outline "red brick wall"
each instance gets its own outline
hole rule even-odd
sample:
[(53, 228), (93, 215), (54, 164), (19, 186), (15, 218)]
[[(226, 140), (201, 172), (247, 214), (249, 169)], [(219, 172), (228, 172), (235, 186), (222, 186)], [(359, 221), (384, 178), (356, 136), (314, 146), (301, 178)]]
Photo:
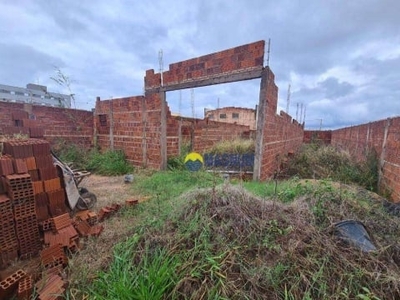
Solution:
[(293, 119), (287, 114), (281, 111), (280, 115), (276, 115), (278, 98), (278, 88), (274, 81), (274, 74), (266, 67), (263, 76), (261, 87), (261, 95), (265, 95), (265, 99), (261, 99), (261, 101), (265, 101), (264, 111), (265, 119), (263, 130), (263, 137), (261, 162), (260, 179), (264, 180), (273, 176), (275, 173), (280, 171), (281, 164), (283, 163), (287, 155), (298, 150), (302, 143), (304, 133), (303, 126)]
[(53, 147), (61, 143), (73, 143), (84, 147), (88, 147), (92, 146), (93, 140), (93, 113), (89, 111), (70, 109), (20, 103), (0, 102), (0, 134), (10, 134), (19, 132), (32, 135), (30, 137), (43, 137), (50, 142)]
[(332, 131), (328, 130), (323, 131), (313, 130), (305, 130), (304, 133), (303, 142), (306, 143), (318, 142), (321, 143), (328, 145), (332, 143), (331, 142)]
[[(229, 74), (233, 72), (255, 68), (263, 66), (265, 41), (257, 41), (259, 42), (252, 43), (199, 57), (175, 63), (169, 65), (169, 70), (163, 72), (163, 86), (168, 87), (169, 85), (180, 84), (224, 74)], [(146, 70), (145, 85), (146, 89), (153, 88), (157, 88), (161, 86), (161, 73), (154, 74), (154, 70)]]
[(387, 191), (391, 192), (391, 197), (394, 202), (400, 202), (400, 117), (393, 118), (341, 129), (332, 131), (332, 144), (347, 150), (359, 160), (365, 160), (368, 151), (374, 149), (377, 153), (380, 163), (380, 189), (382, 192)]
[(160, 139), (161, 101), (157, 93), (145, 97), (140, 96), (103, 100), (96, 101), (95, 118), (95, 126), (97, 134), (97, 145), (103, 150), (111, 149), (112, 147), (116, 150), (123, 150), (129, 161), (136, 166), (143, 166), (160, 169)]

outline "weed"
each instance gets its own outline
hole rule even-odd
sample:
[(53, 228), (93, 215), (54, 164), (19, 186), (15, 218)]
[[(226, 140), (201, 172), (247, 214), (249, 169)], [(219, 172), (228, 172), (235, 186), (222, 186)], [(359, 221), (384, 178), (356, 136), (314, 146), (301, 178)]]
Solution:
[(345, 183), (356, 183), (372, 191), (377, 191), (378, 175), (378, 159), (376, 151), (372, 150), (368, 151), (365, 161), (359, 162), (352, 157), (349, 152), (339, 150), (331, 146), (326, 146), (314, 144), (304, 144), (301, 149), (289, 162), (286, 174), (290, 176), (296, 175), (302, 178), (324, 179), (328, 178)]
[(100, 175), (112, 176), (125, 174), (133, 172), (133, 167), (127, 162), (123, 151), (107, 151), (103, 153), (99, 152), (96, 150), (92, 150), (89, 155), (89, 158), (86, 167), (87, 170), (94, 172)]
[(236, 139), (228, 140), (224, 140), (215, 144), (212, 148), (207, 150), (207, 153), (214, 154), (238, 154), (253, 153), (255, 149), (255, 141), (251, 139), (250, 139), (234, 138)]

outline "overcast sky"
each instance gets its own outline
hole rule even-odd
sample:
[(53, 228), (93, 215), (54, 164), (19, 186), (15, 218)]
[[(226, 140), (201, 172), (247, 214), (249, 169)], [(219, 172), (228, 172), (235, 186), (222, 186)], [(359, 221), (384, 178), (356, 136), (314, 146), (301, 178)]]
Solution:
[[(400, 115), (400, 0), (306, 0), (302, 1), (290, 0), (212, 0), (128, 1), (56, 0), (0, 0), (0, 84), (25, 87), (27, 83), (47, 84), (49, 91), (69, 93), (65, 86), (59, 86), (50, 78), (56, 76), (55, 67), (71, 79), (70, 89), (76, 96), (76, 107), (88, 110), (94, 108), (96, 95), (106, 99), (114, 97), (143, 95), (143, 78), (147, 69), (160, 70), (159, 53), (162, 49), (163, 69), (167, 71), (169, 64), (248, 43), (271, 39), (270, 65), (279, 88), (279, 109), (287, 110), (288, 86), (291, 85), (289, 114), (301, 121), (305, 119), (306, 127), (328, 129), (354, 125)], [(258, 101), (260, 79), (241, 82), (167, 93), (167, 100), (172, 112), (202, 118), (204, 109), (230, 106), (254, 108)], [(195, 109), (193, 114), (192, 99)]]

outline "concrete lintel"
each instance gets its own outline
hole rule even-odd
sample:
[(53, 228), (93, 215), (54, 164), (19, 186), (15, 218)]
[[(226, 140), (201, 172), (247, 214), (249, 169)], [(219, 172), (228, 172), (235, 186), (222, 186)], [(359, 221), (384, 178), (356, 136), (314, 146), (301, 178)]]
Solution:
[(212, 76), (206, 76), (205, 78), (201, 79), (188, 80), (178, 83), (174, 83), (166, 85), (162, 87), (154, 87), (146, 88), (146, 92), (154, 93), (155, 92), (166, 91), (164, 92), (183, 89), (185, 89), (206, 86), (218, 84), (235, 82), (240, 81), (249, 80), (259, 78), (262, 76), (263, 68), (262, 66), (241, 71), (231, 72), (227, 74), (223, 73)]

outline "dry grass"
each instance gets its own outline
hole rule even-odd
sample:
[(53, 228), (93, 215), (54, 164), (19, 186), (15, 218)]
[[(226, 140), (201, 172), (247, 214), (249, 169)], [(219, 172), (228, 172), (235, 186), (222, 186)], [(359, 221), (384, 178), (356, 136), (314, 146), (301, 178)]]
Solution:
[[(123, 241), (125, 237), (133, 233), (136, 220), (132, 217), (121, 217), (122, 211), (120, 211), (102, 223), (104, 230), (99, 237), (91, 238), (87, 240), (81, 239), (82, 250), (71, 258), (69, 262), (71, 272), (70, 277), (71, 284), (79, 285), (93, 279), (98, 271), (106, 268), (112, 258), (112, 249), (116, 242)], [(113, 204), (119, 204), (124, 205), (126, 200), (135, 197), (129, 184), (124, 183), (124, 176), (109, 177), (96, 175), (92, 175), (84, 179), (80, 186), (84, 187), (95, 194), (97, 198), (97, 202), (92, 210), (98, 212), (102, 207), (109, 206)]]
[[(364, 199), (371, 204), (372, 210), (367, 210), (354, 199), (352, 192), (344, 193), (345, 187), (339, 192), (326, 186), (322, 189), (310, 191), (310, 195), (298, 198), (288, 205), (269, 200), (260, 199), (239, 188), (227, 185), (216, 188), (195, 191), (184, 195), (186, 203), (183, 207), (177, 209), (176, 217), (171, 220), (160, 230), (149, 230), (143, 237), (137, 248), (136, 260), (140, 261), (149, 249), (160, 247), (165, 248), (172, 254), (182, 256), (182, 265), (177, 270), (181, 276), (174, 289), (168, 297), (180, 299), (210, 299), (218, 296), (227, 299), (264, 299), (267, 294), (269, 299), (346, 299), (373, 295), (382, 299), (397, 299), (400, 295), (399, 267), (393, 259), (397, 233), (400, 228), (400, 221), (387, 216), (382, 210), (382, 204), (372, 199)], [(374, 235), (379, 251), (372, 253), (364, 253), (358, 250), (344, 245), (335, 237), (332, 224), (348, 218), (354, 218), (364, 221)], [(377, 215), (373, 219), (370, 214)]]
[(207, 153), (216, 154), (238, 154), (253, 153), (255, 149), (255, 142), (253, 139), (249, 139), (235, 138), (236, 139), (228, 140), (224, 140), (215, 144), (212, 148), (207, 150)]

